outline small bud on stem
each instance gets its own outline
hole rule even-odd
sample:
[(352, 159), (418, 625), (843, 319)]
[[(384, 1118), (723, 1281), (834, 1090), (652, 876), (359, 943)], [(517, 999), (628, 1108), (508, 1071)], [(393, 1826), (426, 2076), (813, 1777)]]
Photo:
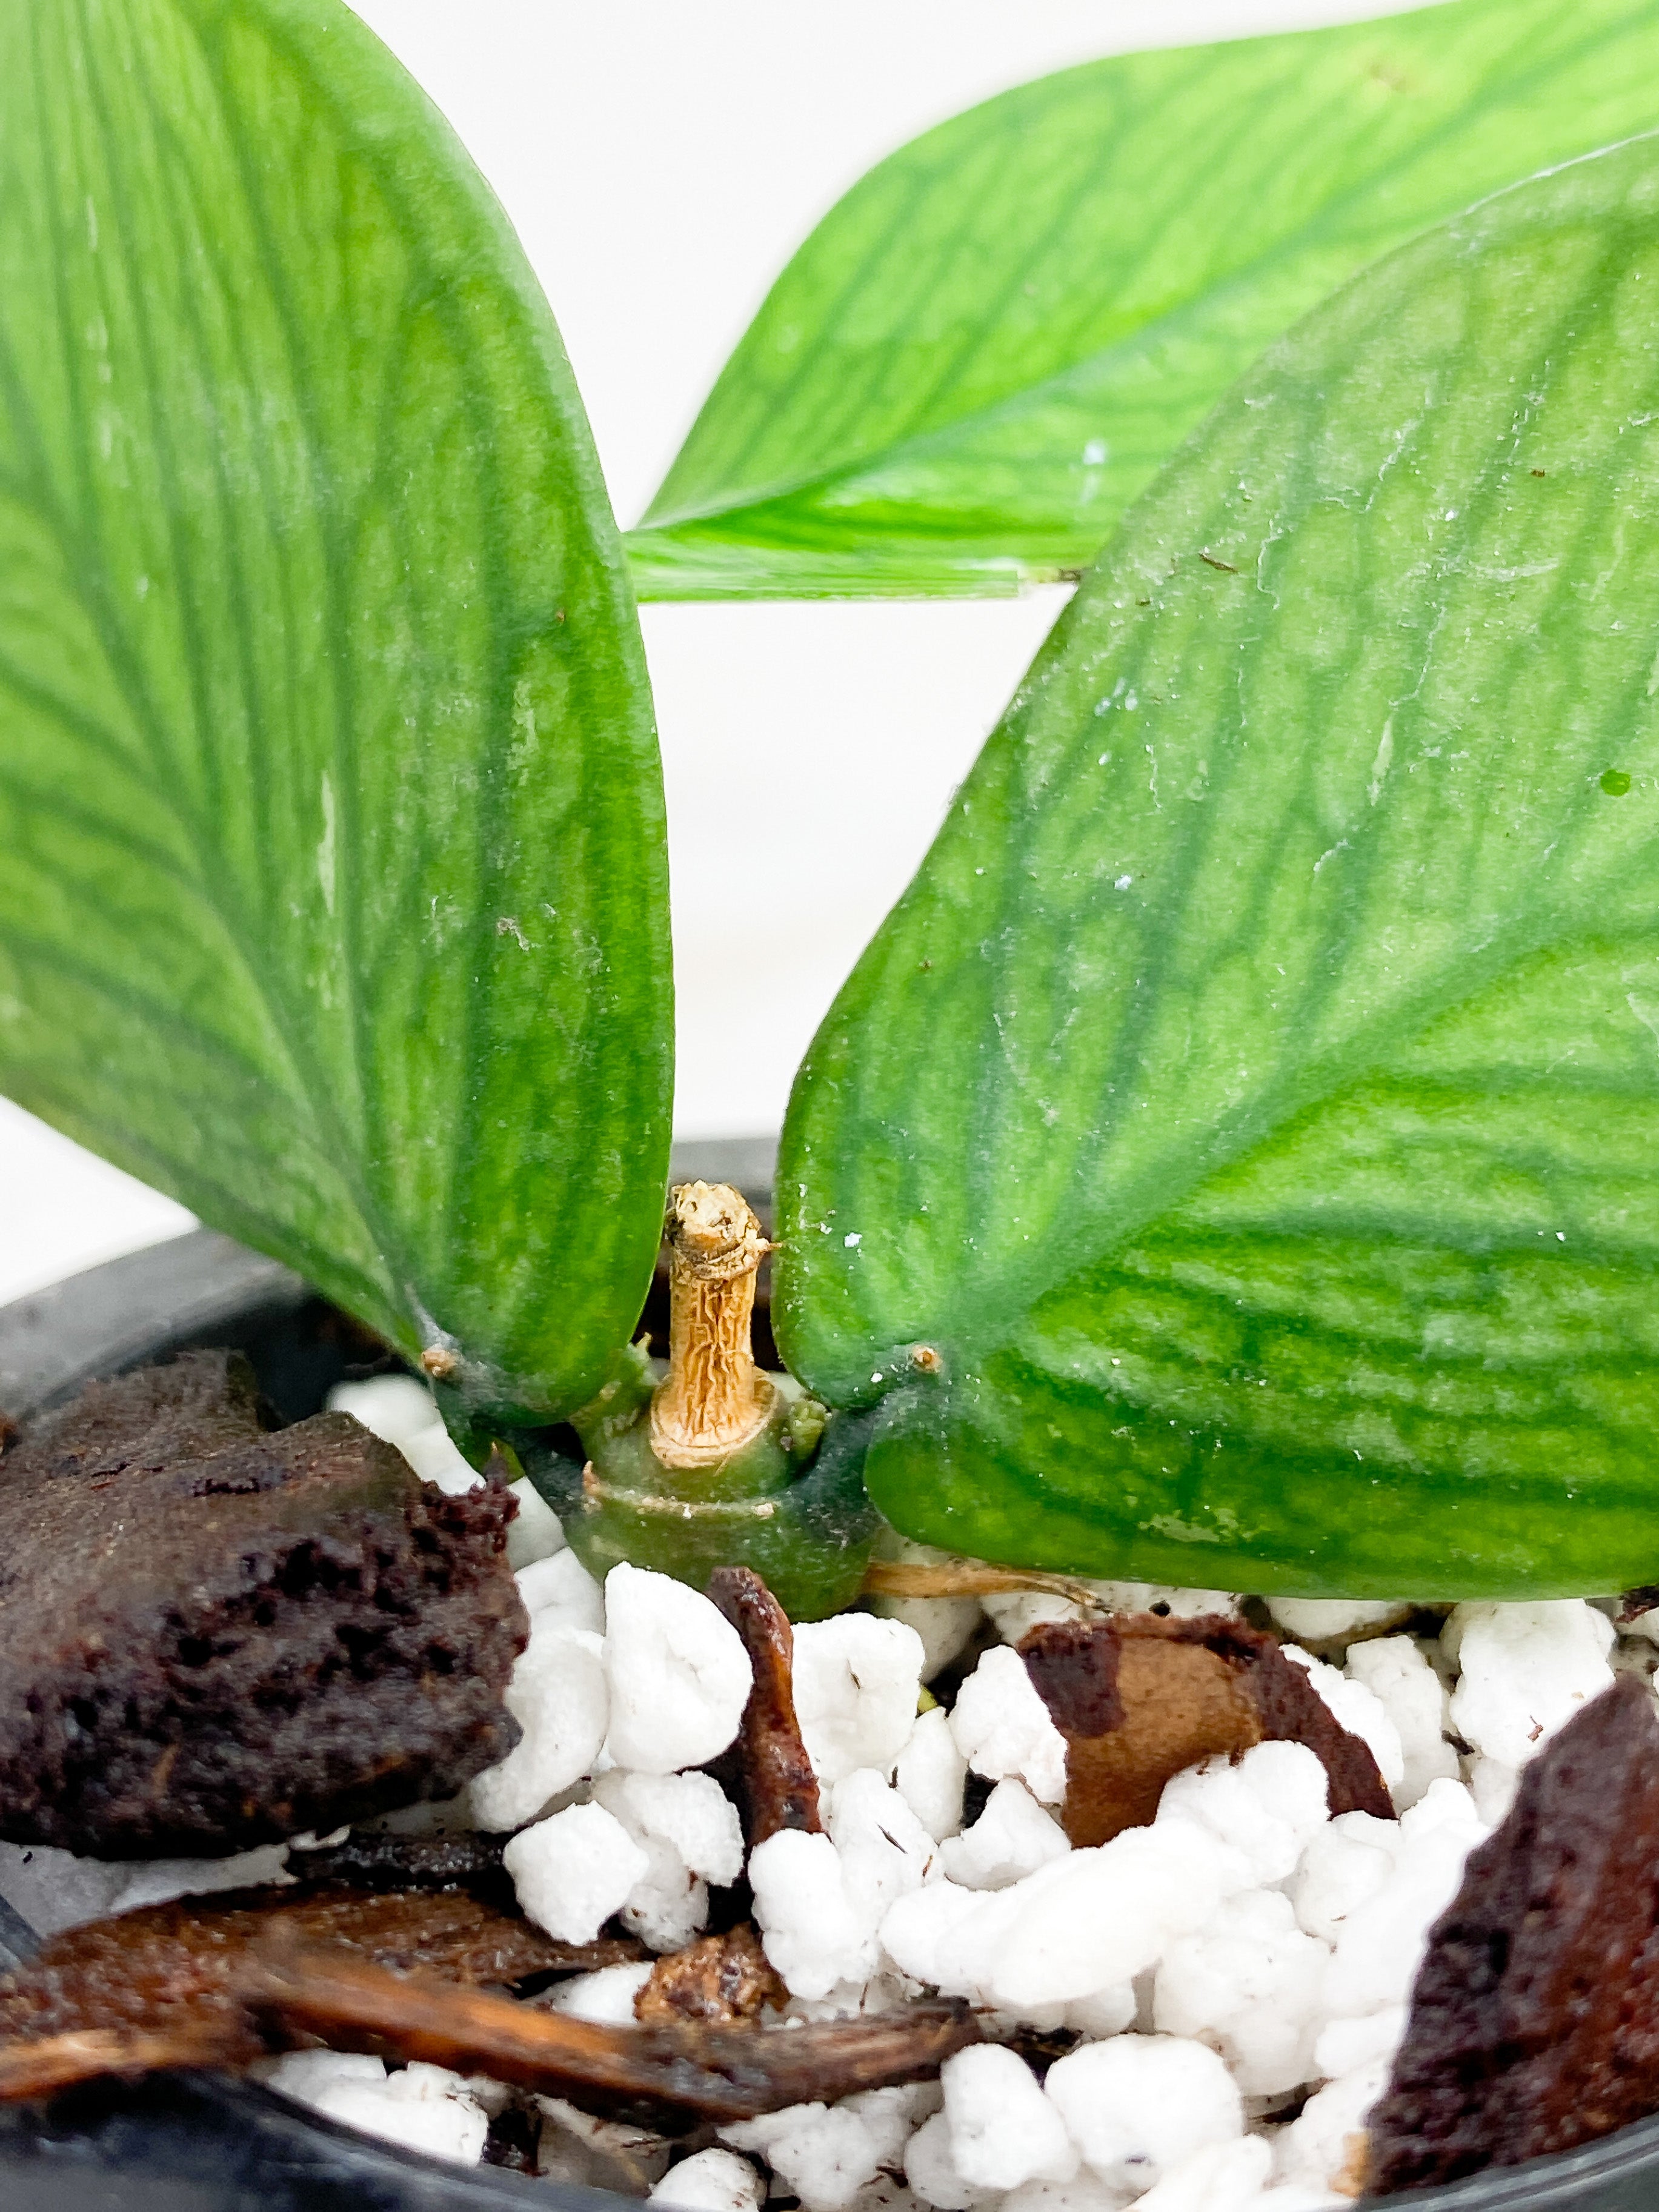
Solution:
[(697, 1182), (678, 1187), (672, 1194), (665, 1230), (670, 1248), (670, 1370), (653, 1397), (650, 1417), (651, 1449), (664, 1468), (690, 1469), (715, 1466), (759, 1433), (773, 1414), (775, 1387), (755, 1367), (750, 1329), (758, 1266), (770, 1247), (746, 1200), (732, 1188)]

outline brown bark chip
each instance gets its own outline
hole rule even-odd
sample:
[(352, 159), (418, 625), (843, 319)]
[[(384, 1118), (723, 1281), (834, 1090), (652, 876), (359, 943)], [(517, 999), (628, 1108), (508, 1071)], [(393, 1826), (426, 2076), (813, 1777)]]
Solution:
[(9, 1541), (0, 1569), (0, 1836), (110, 1858), (228, 1850), (453, 1793), (517, 1741), (501, 1696), (528, 1625), (504, 1549), (514, 1503), (499, 1483), (452, 1498), (420, 1482), (398, 1453), (344, 1414), (324, 1414), (280, 1431), (261, 1432), (251, 1376), (237, 1355), (204, 1352), (86, 1390), (72, 1407), (32, 1429), (0, 1466)]
[(115, 1379), (87, 1384), (71, 1402), (33, 1421), (6, 1459), (3, 1474), (6, 1485), (68, 1474), (101, 1483), (129, 1468), (151, 1472), (206, 1458), (258, 1435), (264, 1425), (252, 1370), (244, 1355), (224, 1349), (182, 1353), (171, 1360), (138, 1369)]
[(733, 1753), (726, 1754), (750, 1850), (786, 1827), (817, 1833), (822, 1829), (817, 1780), (801, 1736), (793, 1697), (793, 1631), (787, 1616), (760, 1577), (748, 1568), (719, 1568), (710, 1578), (708, 1595), (741, 1637), (753, 1668), (753, 1683)]
[(364, 1893), (326, 1887), (268, 1889), (173, 1902), (76, 1927), (49, 1940), (31, 1963), (0, 1981), (0, 2050), (12, 2057), (21, 2079), (28, 2077), (28, 2048), (47, 2042), (64, 2045), (57, 2064), (72, 2062), (71, 2037), (102, 2036), (114, 2041), (86, 2049), (99, 2072), (112, 2050), (123, 2067), (181, 2062), (121, 2057), (143, 2044), (210, 2042), (223, 2063), (246, 2062), (267, 2048), (243, 2002), (243, 1988), (264, 1946), (276, 1936), (291, 1944), (323, 1945), (386, 1970), (426, 1972), (450, 1981), (505, 1986), (551, 1972), (578, 1972), (615, 1962), (616, 1945), (570, 1946), (549, 1938), (521, 1916), (499, 1911), (463, 1890)]
[(687, 2021), (659, 2027), (599, 2024), (547, 2012), (481, 1992), (392, 1974), (334, 1953), (307, 1952), (287, 1957), (269, 1954), (261, 2008), (287, 2040), (313, 2036), (331, 2047), (433, 2063), (564, 2099), (603, 2115), (682, 2131), (701, 2118), (726, 2121), (750, 2118), (806, 2101), (834, 2102), (859, 2091), (933, 2076), (952, 2052), (980, 2039), (980, 2030), (964, 2003), (921, 2002), (857, 2020), (770, 2029)]
[(723, 1934), (706, 1937), (677, 1953), (659, 1959), (635, 2002), (635, 2016), (644, 2025), (660, 2026), (690, 2019), (729, 2025), (756, 2020), (768, 2005), (783, 2007), (788, 1992), (767, 1960), (753, 1925), (742, 1922)]
[(1435, 1927), (1414, 1986), (1407, 2028), (1388, 2089), (1370, 2116), (1368, 2188), (1377, 2195), (1449, 2180), (1490, 2165), (1511, 2165), (1601, 2136), (1659, 2107), (1659, 1724), (1646, 1684), (1626, 1675), (1583, 1708), (1522, 1772), (1515, 1803), (1500, 1828), (1469, 1856), (1459, 1894)]
[(1018, 1646), (1033, 1682), (1067, 1742), (1067, 1786), (1061, 1821), (1073, 1844), (1089, 1847), (1154, 1819), (1162, 1790), (1173, 1775), (1211, 1755), (1237, 1756), (1262, 1740), (1296, 1741), (1312, 1747), (1328, 1770), (1331, 1814), (1360, 1809), (1391, 1820), (1394, 1808), (1369, 1747), (1335, 1722), (1303, 1669), (1286, 1659), (1273, 1637), (1218, 1615), (1182, 1620), (1138, 1613), (1092, 1621), (1042, 1624), (1030, 1631)]

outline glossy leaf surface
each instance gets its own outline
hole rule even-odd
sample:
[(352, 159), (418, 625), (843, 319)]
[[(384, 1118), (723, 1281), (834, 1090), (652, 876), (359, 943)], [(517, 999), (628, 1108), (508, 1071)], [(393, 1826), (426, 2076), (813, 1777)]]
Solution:
[(928, 132), (876, 167), (835, 208), (787, 266), (721, 376), (629, 550), (642, 597), (991, 594), (1086, 566), (1157, 468), (1269, 342), (1362, 265), (1479, 198), (1544, 167), (1659, 125), (1659, 6), (1641, 0), (1459, 0), (1381, 21), (1199, 48), (1121, 56), (1029, 83)]
[(27, 1106), (246, 1241), (283, 1259), (409, 1350), (453, 1340), (473, 1399), (544, 1410), (580, 1401), (636, 1314), (659, 1234), (670, 1077), (670, 1001), (660, 788), (637, 623), (607, 501), (556, 328), (501, 211), (434, 109), (337, 0), (30, 0), (0, 15), (0, 1083)]
[(1593, 1593), (1655, 1580), (1659, 1565), (1659, 139), (1648, 138), (1519, 187), (1370, 270), (1276, 347), (1159, 477), (1086, 580), (960, 794), (931, 854), (827, 1018), (796, 1086), (781, 1160), (780, 1339), (795, 1371), (832, 1403), (885, 1398), (866, 1470), (876, 1503), (908, 1534), (998, 1559), (1204, 1587), (1392, 1596)]

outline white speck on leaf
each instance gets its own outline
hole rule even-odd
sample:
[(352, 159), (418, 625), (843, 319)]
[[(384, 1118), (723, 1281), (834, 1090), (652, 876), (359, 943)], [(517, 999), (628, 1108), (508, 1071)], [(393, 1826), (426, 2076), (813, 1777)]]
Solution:
[(1133, 880), (1132, 875), (1125, 874), (1115, 879), (1114, 887), (1118, 890), (1125, 890), (1130, 887)]
[(317, 849), (317, 866), (319, 884), (328, 915), (332, 918), (336, 908), (336, 803), (329, 775), (325, 771), (321, 778), (320, 796), (324, 828)]
[(1373, 764), (1371, 779), (1368, 787), (1369, 802), (1373, 806), (1377, 803), (1392, 763), (1394, 748), (1392, 718), (1391, 714), (1384, 721)]
[(847, 1232), (843, 1239), (844, 1246), (848, 1249), (858, 1247), (861, 1242), (861, 1232)]
[(505, 915), (498, 918), (495, 927), (497, 936), (512, 935), (522, 951), (528, 952), (534, 948), (523, 932), (517, 917)]
[(535, 712), (532, 699), (530, 679), (526, 677), (520, 679), (514, 686), (512, 716), (514, 740), (507, 751), (508, 768), (516, 773), (527, 766), (538, 749), (538, 734)]

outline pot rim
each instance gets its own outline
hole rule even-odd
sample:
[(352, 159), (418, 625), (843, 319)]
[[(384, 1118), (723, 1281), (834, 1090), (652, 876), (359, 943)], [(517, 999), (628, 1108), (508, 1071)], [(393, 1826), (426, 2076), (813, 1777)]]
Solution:
[[(216, 1233), (199, 1229), (84, 1271), (0, 1308), (0, 1410), (22, 1419), (69, 1396), (88, 1379), (293, 1314), (313, 1294), (297, 1274)], [(462, 2168), (359, 2132), (257, 2083), (228, 2075), (174, 2076), (175, 2087), (150, 2101), (173, 2108), (173, 2136), (199, 2105), (227, 2138), (298, 2186), (292, 2207), (321, 2205), (317, 2189), (332, 2183), (369, 2212), (473, 2212), (538, 2203), (567, 2212), (612, 2212), (639, 2201), (612, 2192), (486, 2167)], [(1635, 2205), (1621, 2185), (1659, 2177), (1659, 2112), (1602, 2139), (1515, 2166), (1488, 2167), (1460, 2181), (1356, 2203), (1354, 2212), (1587, 2212)], [(101, 2100), (81, 2092), (50, 2103), (30, 2136), (27, 2123), (0, 2127), (0, 2173), (30, 2174), (36, 2212), (108, 2203), (107, 2177), (127, 2172), (143, 2101), (129, 2090)], [(752, 1198), (769, 1197), (776, 1148), (770, 1139), (748, 1139), (676, 1147), (672, 1177), (733, 1182)], [(237, 2212), (252, 2200), (228, 2172), (221, 2196), (187, 2199), (191, 2211)], [(0, 1953), (15, 1956), (33, 1933), (1, 1898)], [(46, 2179), (70, 2180), (63, 2154), (66, 2128), (76, 2141), (74, 2168), (90, 2185), (84, 2197), (59, 2195)], [(266, 2194), (270, 2212), (288, 2212), (284, 2199)]]

